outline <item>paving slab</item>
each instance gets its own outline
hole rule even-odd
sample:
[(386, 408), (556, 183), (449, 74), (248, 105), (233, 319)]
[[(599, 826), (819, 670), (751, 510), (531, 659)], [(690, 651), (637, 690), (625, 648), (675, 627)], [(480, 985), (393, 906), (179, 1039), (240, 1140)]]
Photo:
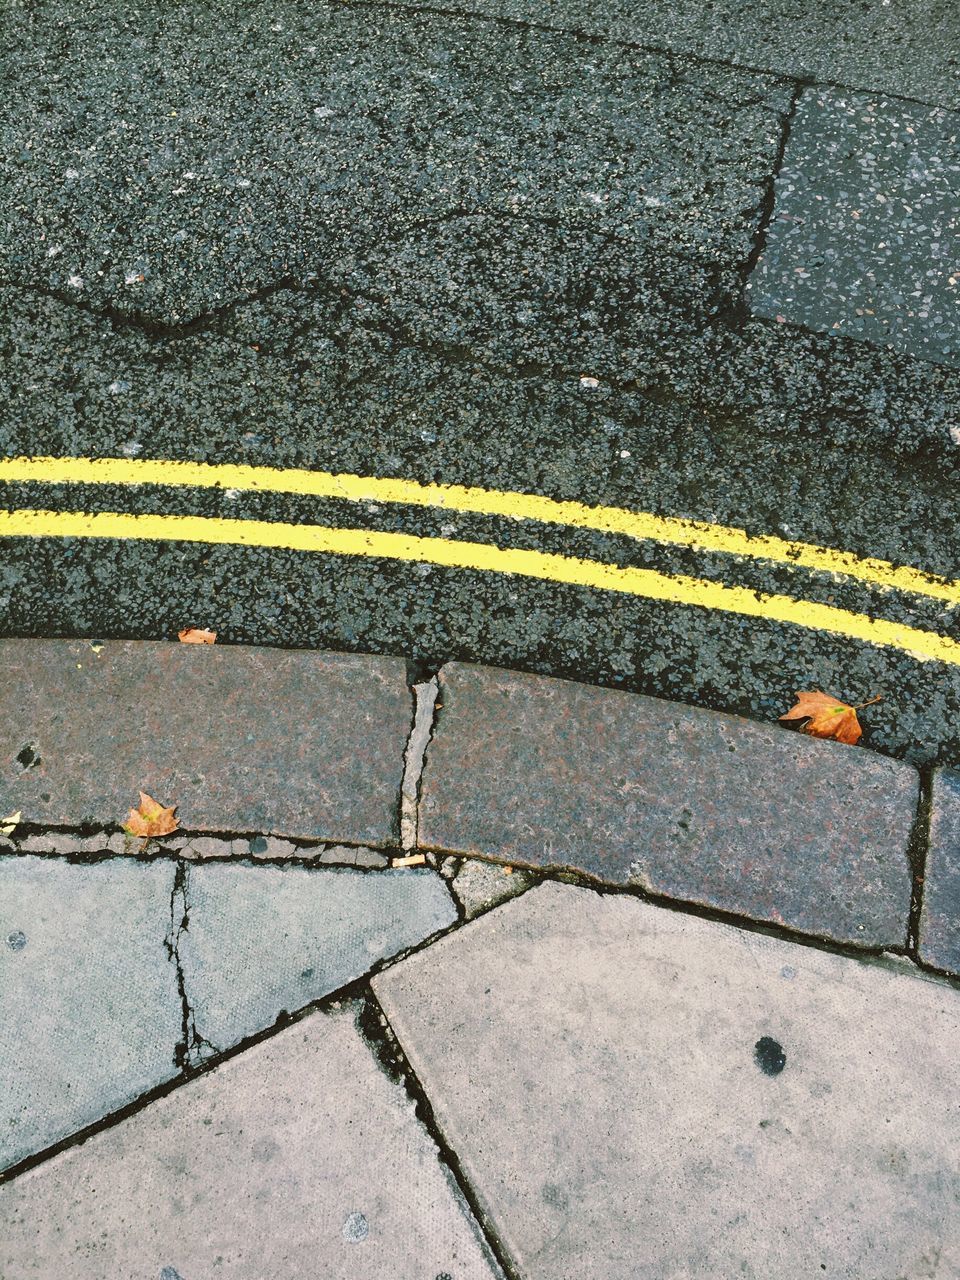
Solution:
[(552, 884), (535, 888), (377, 976), (372, 984), (478, 1199), (523, 1276), (553, 1280), (602, 1275), (607, 1280), (655, 1280), (742, 1275), (784, 1280), (823, 1274), (853, 1280), (884, 1275), (913, 1280), (960, 1271), (960, 1220), (955, 1048), (960, 1027), (960, 991), (903, 966), (858, 961), (652, 906), (631, 898)]
[[(777, 122), (790, 99), (789, 87), (771, 78), (726, 68), (675, 67), (666, 55), (584, 43), (561, 33), (509, 30), (467, 17), (379, 11), (373, 24), (368, 11), (319, 2), (246, 8), (227, 26), (208, 15), (147, 3), (137, 6), (137, 21), (103, 0), (78, 14), (50, 1), (9, 15), (0, 51), (23, 108), (4, 127), (0, 153), (9, 220), (28, 232), (3, 237), (2, 274), (85, 303), (149, 317), (160, 325), (181, 324), (265, 286), (345, 283), (368, 255), (367, 281), (376, 293), (380, 270), (395, 258), (395, 235), (415, 227), (428, 232), (426, 252), (411, 244), (404, 270), (415, 274), (429, 263), (433, 228), (451, 291), (467, 255), (456, 234), (455, 223), (485, 209), (524, 226), (532, 265), (541, 258), (530, 228), (549, 234), (549, 223), (625, 236), (634, 249), (636, 272), (659, 288), (668, 273), (648, 250), (683, 249), (690, 261), (673, 272), (682, 283), (697, 260), (731, 267), (745, 256), (777, 145)], [(486, 238), (483, 253), (496, 258), (497, 246)]]
[(143, 863), (114, 858), (94, 865), (69, 865), (59, 860), (25, 855), (0, 858), (0, 1169), (15, 1164), (114, 1111), (175, 1074), (175, 1049), (181, 1037), (182, 1012), (175, 971), (164, 943), (170, 932), (174, 870), (170, 863)]
[(419, 834), (423, 847), (539, 866), (568, 866), (610, 882), (640, 885), (647, 890), (859, 945), (905, 945), (911, 892), (908, 846), (918, 799), (918, 775), (909, 767), (860, 750), (713, 712), (569, 682), (452, 663), (441, 670), (441, 708), (423, 772)]
[(525, 891), (535, 882), (531, 873), (473, 859), (464, 859), (450, 883), (452, 890), (463, 909), (467, 919), (471, 919), (482, 912)]
[(435, 872), (417, 869), (375, 872), (347, 869), (229, 865), (223, 863), (190, 866), (184, 891), (188, 925), (179, 935), (178, 952), (196, 1035), (208, 1048), (223, 1050), (272, 1025), (283, 1011), (292, 1013), (367, 972), (376, 963), (418, 943), (457, 920), (456, 909), (445, 882)]
[(733, 62), (793, 76), (818, 79), (918, 98), (924, 102), (960, 107), (960, 18), (952, 0), (914, 0), (908, 5), (896, 5), (887, 0), (863, 0), (854, 7), (846, 4), (825, 5), (819, 0), (744, 0), (736, 5), (703, 4), (702, 0), (673, 0), (667, 5), (654, 0), (497, 0), (464, 0), (457, 9), (568, 29)]
[(136, 1115), (0, 1188), (0, 1273), (8, 1280), (70, 1276), (72, 1280), (102, 1280), (107, 1276), (193, 1280), (223, 1274), (241, 1280), (277, 1280), (321, 1275), (336, 1280), (381, 1280), (385, 1275), (427, 1280), (446, 1274), (458, 1280), (492, 1280), (501, 1274), (487, 1254), (476, 1227), (403, 1089), (382, 1075), (347, 1012), (336, 1016), (315, 1014), (154, 1103)]
[(932, 787), (929, 837), (925, 862), (923, 890), (918, 933), (918, 952), (922, 960), (938, 968), (960, 975), (960, 771), (945, 769), (935, 771)]
[(955, 194), (960, 183), (960, 114), (893, 99), (817, 88), (805, 91), (799, 99), (775, 190), (774, 214), (767, 231), (765, 248), (747, 286), (750, 305), (756, 314), (774, 316), (818, 330), (860, 338), (920, 357), (960, 368), (960, 217)]
[(291, 834), (355, 843), (388, 843), (398, 838), (403, 752), (413, 713), (403, 661), (386, 658), (221, 646), (109, 642), (95, 649), (88, 642), (0, 640), (0, 812), (22, 810), (25, 822), (68, 826), (122, 824), (142, 789), (164, 804), (175, 804), (183, 829)]

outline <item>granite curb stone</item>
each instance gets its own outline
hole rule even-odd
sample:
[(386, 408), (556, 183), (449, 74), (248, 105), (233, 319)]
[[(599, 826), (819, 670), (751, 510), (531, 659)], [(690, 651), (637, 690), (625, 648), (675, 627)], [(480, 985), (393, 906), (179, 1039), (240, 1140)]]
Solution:
[(720, 713), (560, 680), (453, 663), (440, 671), (440, 711), (424, 766), (419, 830), (420, 846), (439, 852), (488, 857), (522, 864), (573, 868), (610, 883), (636, 885), (651, 891), (862, 947), (901, 947), (906, 944), (912, 881), (908, 850), (918, 801), (918, 775), (912, 767), (863, 751)]
[(960, 770), (941, 769), (935, 772), (932, 787), (929, 840), (925, 865), (922, 901), (919, 924), (918, 953), (922, 961), (934, 967), (960, 975)]
[(143, 1109), (133, 1116), (0, 1188), (0, 1273), (8, 1280), (100, 1280), (123, 1277), (165, 1280), (228, 1276), (233, 1280), (288, 1280), (292, 1277), (369, 1280), (400, 1276), (430, 1280), (445, 1274), (456, 1280), (503, 1280), (472, 1217), (402, 1087), (385, 1078), (355, 1028), (351, 1008), (334, 1014), (313, 1014)]
[(16, 1163), (115, 1110), (176, 1075), (175, 1052), (181, 1033), (181, 1007), (175, 969), (165, 945), (170, 933), (174, 869), (172, 863), (144, 863), (118, 858), (91, 866), (70, 865), (61, 860), (26, 855), (0, 858), (0, 1169)]
[(373, 989), (477, 1198), (521, 1275), (544, 1280), (671, 1280), (741, 1276), (786, 1280), (823, 1275), (839, 1280), (960, 1274), (960, 1222), (956, 1213), (958, 1113), (955, 1050), (960, 1027), (960, 991), (901, 962), (863, 961), (666, 909), (620, 894), (603, 894), (554, 883), (535, 888), (374, 977)]
[(25, 822), (69, 826), (121, 823), (143, 789), (163, 803), (175, 803), (182, 826), (192, 832), (219, 831), (269, 833), (361, 845), (394, 843), (398, 838), (404, 748), (413, 715), (403, 660), (335, 653), (145, 642), (110, 642), (96, 648), (83, 641), (0, 641), (0, 814), (22, 809)]

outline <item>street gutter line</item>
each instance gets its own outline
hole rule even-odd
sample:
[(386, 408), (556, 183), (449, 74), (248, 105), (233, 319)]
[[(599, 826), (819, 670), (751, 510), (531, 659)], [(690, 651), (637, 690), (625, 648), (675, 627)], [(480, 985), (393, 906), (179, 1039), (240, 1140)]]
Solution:
[(880, 588), (908, 592), (960, 606), (960, 583), (922, 570), (842, 550), (766, 535), (751, 535), (741, 528), (564, 500), (511, 491), (303, 469), (151, 459), (64, 457), (0, 457), (0, 482), (58, 484), (147, 485), (290, 494), (362, 502), (388, 503), (526, 520), (547, 524), (587, 529), (644, 541), (659, 542), (851, 577)]
[(436, 564), (444, 567), (514, 575), (621, 593), (648, 599), (709, 609), (829, 632), (878, 646), (895, 648), (921, 660), (932, 660), (960, 666), (960, 642), (934, 633), (817, 603), (725, 585), (708, 580), (530, 550), (501, 548), (491, 544), (387, 532), (225, 518), (148, 514), (67, 512), (23, 509), (0, 511), (0, 537), (63, 537), (149, 540), (266, 547), (328, 554)]

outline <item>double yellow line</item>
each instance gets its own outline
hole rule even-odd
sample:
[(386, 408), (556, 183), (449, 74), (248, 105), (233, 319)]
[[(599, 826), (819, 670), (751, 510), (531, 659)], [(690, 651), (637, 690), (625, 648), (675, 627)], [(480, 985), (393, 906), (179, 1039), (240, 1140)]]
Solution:
[[(227, 518), (0, 509), (0, 537), (87, 537), (255, 546), (419, 562), (547, 580), (802, 626), (904, 651), (917, 658), (960, 665), (960, 642), (938, 634), (813, 602), (726, 585), (709, 580), (531, 550), (513, 549), (468, 541), (376, 531)], [(768, 536), (751, 536), (741, 529), (507, 491), (319, 471), (151, 459), (21, 457), (0, 459), (0, 481), (52, 484), (145, 485), (291, 494), (366, 503), (391, 503), (522, 520), (602, 532), (845, 576), (870, 585), (960, 605), (960, 582), (845, 551)]]

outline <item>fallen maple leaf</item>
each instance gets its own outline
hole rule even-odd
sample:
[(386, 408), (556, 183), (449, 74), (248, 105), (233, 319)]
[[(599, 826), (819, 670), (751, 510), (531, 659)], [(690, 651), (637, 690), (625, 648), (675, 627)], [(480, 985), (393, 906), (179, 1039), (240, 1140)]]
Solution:
[(178, 828), (179, 822), (175, 815), (176, 805), (166, 809), (146, 793), (140, 792), (140, 804), (138, 809), (131, 809), (128, 819), (122, 828), (130, 835), (141, 837), (154, 837), (170, 834)]
[(11, 835), (19, 823), (22, 817), (22, 811), (17, 811), (5, 817), (0, 819), (0, 835), (7, 836)]
[(832, 739), (851, 745), (857, 744), (863, 733), (856, 714), (857, 710), (880, 701), (879, 696), (855, 707), (842, 702), (821, 691), (798, 691), (795, 695), (797, 702), (793, 709), (777, 718), (784, 722), (806, 720), (800, 727), (800, 731), (819, 738)]
[(215, 643), (217, 635), (215, 631), (205, 629), (187, 628), (178, 632), (178, 638), (181, 643), (190, 644), (211, 644)]

